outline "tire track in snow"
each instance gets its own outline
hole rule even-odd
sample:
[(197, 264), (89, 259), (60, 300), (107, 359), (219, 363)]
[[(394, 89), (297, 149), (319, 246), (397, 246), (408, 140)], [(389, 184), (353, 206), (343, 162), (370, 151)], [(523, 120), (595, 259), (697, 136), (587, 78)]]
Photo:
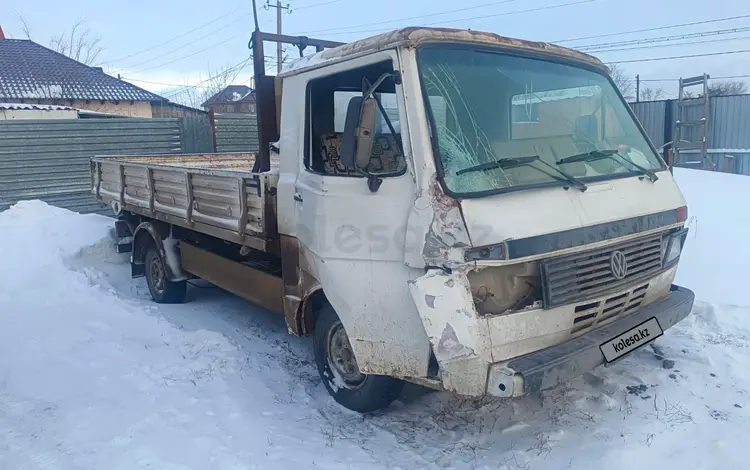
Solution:
[(57, 470), (61, 469), (58, 458), (48, 453), (34, 450), (40, 438), (43, 442), (47, 440), (40, 432), (42, 430), (27, 425), (27, 419), (29, 415), (40, 415), (54, 407), (48, 405), (39, 410), (41, 403), (17, 400), (10, 395), (7, 384), (0, 384), (0, 433), (1, 439), (8, 439), (8, 443), (0, 444), (0, 448), (4, 447), (27, 451), (31, 450), (28, 456), (34, 464), (30, 467), (23, 463), (2, 468), (15, 468), (21, 469), (30, 468), (37, 470)]

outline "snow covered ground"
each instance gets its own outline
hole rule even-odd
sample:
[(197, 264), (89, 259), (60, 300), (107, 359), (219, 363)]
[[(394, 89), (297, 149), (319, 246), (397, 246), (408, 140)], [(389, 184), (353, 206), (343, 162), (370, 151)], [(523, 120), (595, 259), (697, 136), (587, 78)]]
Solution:
[(611, 368), (601, 368), (545, 395), (512, 400), (464, 400), (411, 386), (390, 411), (364, 417), (340, 408), (329, 398), (316, 375), (309, 340), (288, 336), (282, 319), (205, 284), (190, 289), (190, 303), (160, 307), (150, 302), (144, 280), (131, 281), (126, 256), (113, 253), (110, 236), (111, 219), (93, 215), (83, 216), (32, 201), (20, 203), (0, 215), (0, 469), (296, 469), (445, 468), (468, 469), (734, 469), (747, 468), (743, 447), (750, 436), (750, 287), (750, 248), (744, 240), (750, 224), (750, 209), (737, 203), (750, 200), (749, 177), (677, 169), (675, 173), (690, 205), (691, 232), (677, 280), (695, 290), (699, 298), (692, 315), (647, 348)]

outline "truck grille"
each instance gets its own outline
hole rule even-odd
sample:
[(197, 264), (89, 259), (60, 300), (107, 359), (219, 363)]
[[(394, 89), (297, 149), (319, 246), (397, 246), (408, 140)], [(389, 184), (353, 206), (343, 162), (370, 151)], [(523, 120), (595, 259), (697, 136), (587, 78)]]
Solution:
[(601, 324), (606, 323), (620, 316), (628, 314), (640, 307), (648, 290), (649, 284), (644, 284), (635, 288), (608, 298), (576, 306), (571, 334), (576, 334), (593, 328)]
[[(617, 288), (623, 287), (659, 272), (662, 268), (662, 235), (658, 234), (600, 249), (544, 260), (541, 264), (544, 292), (545, 307), (552, 307), (592, 298)], [(614, 252), (620, 252), (624, 257), (627, 267), (624, 277), (619, 278), (613, 273), (612, 260)]]

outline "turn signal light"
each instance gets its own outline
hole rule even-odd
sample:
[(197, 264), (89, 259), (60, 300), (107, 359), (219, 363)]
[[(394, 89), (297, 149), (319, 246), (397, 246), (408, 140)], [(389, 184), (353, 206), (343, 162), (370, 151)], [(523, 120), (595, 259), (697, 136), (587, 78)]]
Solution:
[(677, 209), (678, 211), (678, 222), (684, 222), (687, 220), (688, 216), (688, 207), (686, 206), (682, 206)]

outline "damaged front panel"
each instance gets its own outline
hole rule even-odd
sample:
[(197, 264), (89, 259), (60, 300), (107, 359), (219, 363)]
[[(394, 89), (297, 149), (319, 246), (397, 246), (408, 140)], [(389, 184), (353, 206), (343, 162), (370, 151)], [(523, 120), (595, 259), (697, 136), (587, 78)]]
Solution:
[(410, 245), (412, 240), (407, 239), (406, 243), (405, 262), (409, 267), (421, 267), (438, 266), (444, 268), (452, 268), (465, 265), (464, 252), (471, 244), (458, 201), (445, 195), (433, 175), (432, 180), (427, 190), (420, 192), (413, 206), (408, 222), (409, 226), (407, 233), (416, 234), (414, 241), (417, 245)]
[(466, 275), (456, 271), (450, 274), (434, 268), (423, 276), (409, 283), (410, 290), (440, 367), (444, 389), (463, 395), (481, 395), (485, 393), (488, 366), (491, 362), (491, 347), (489, 330), (486, 322), (478, 318), (473, 308), (473, 300)]

